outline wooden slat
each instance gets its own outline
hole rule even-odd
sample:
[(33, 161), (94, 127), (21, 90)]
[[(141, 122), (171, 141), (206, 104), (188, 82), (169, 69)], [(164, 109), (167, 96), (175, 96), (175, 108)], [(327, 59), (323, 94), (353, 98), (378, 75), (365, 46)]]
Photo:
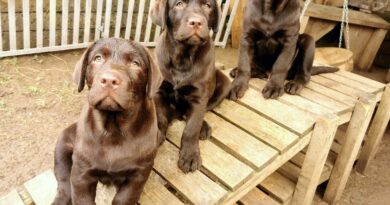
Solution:
[[(251, 168), (235, 158), (214, 144), (210, 141), (206, 140), (201, 140), (199, 143), (202, 161), (202, 166), (207, 174), (212, 178), (222, 183), (226, 186), (231, 190), (234, 190), (238, 185), (243, 183), (244, 181), (253, 171)], [(181, 136), (185, 126), (185, 122), (175, 121), (168, 130), (167, 135), (168, 139), (174, 144), (178, 147), (180, 147), (181, 141)], [(238, 173), (237, 170), (241, 170)]]
[(235, 3), (234, 3), (232, 11), (230, 15), (229, 20), (227, 24), (227, 29), (225, 31), (224, 37), (223, 39), (222, 46), (224, 49), (226, 45), (229, 37), (230, 35), (231, 30), (235, 17), (240, 0), (235, 0)]
[(36, 0), (36, 31), (36, 36), (37, 48), (39, 48), (43, 47), (43, 1), (41, 0)]
[(220, 41), (220, 39), (222, 32), (223, 28), (225, 24), (224, 22), (225, 22), (227, 14), (229, 8), (230, 0), (226, 0), (226, 3), (225, 1), (224, 6), (222, 12), (222, 16), (218, 29), (218, 31), (215, 37), (215, 41)]
[(259, 90), (255, 90), (251, 88), (249, 88), (243, 98), (242, 97), (239, 101), (251, 108), (264, 115), (272, 119), (294, 132), (301, 136), (306, 134), (311, 130), (313, 126), (315, 121), (315, 117), (309, 113), (292, 107), (281, 102), (277, 100), (269, 99), (265, 99)]
[(327, 20), (311, 18), (308, 22), (308, 23), (304, 32), (305, 33), (311, 35), (314, 39), (316, 41), (320, 39), (336, 27), (337, 23), (333, 21), (327, 21)]
[(62, 0), (62, 23), (61, 40), (61, 45), (63, 45), (63, 46), (68, 44), (68, 16), (69, 0)]
[[(23, 0), (23, 48), (25, 49), (29, 49), (30, 47), (30, 15), (29, 4), (29, 0)], [(0, 38), (0, 42), (2, 42), (1, 40)], [(1, 22), (1, 18), (0, 20)], [(1, 24), (0, 26), (1, 28)], [(1, 29), (0, 31), (1, 33)]]
[[(144, 42), (149, 42), (150, 38), (152, 25), (152, 21), (150, 17), (150, 15), (148, 15), (147, 20), (146, 30), (145, 33), (144, 38)], [(151, 10), (152, 10), (155, 3), (155, 0), (150, 0), (149, 6), (149, 10), (148, 14), (150, 14)]]
[(280, 173), (286, 177), (290, 180), (295, 183), (299, 180), (298, 179), (301, 169), (295, 164), (289, 161), (279, 168), (278, 171)]
[(160, 146), (155, 162), (154, 167), (157, 173), (158, 173), (171, 184), (173, 188), (174, 188), (188, 200), (194, 204), (215, 204), (219, 202), (228, 192), (220, 186), (205, 175), (199, 171), (194, 171), (196, 172), (186, 174), (181, 171), (177, 166), (179, 149), (178, 149), (173, 145), (166, 141)]
[(337, 91), (347, 95), (355, 98), (356, 99), (365, 95), (365, 93), (364, 92), (354, 88), (352, 88), (343, 84), (329, 79), (321, 76), (312, 76), (312, 81), (320, 84), (326, 87)]
[(131, 32), (132, 26), (132, 20), (134, 8), (135, 1), (131, 0), (129, 0), (128, 5), (127, 21), (126, 25), (125, 34), (125, 39), (130, 39)]
[(205, 117), (205, 119), (209, 124), (212, 129), (212, 139), (221, 147), (229, 152), (242, 161), (248, 164), (255, 169), (259, 169), (263, 168), (271, 162), (277, 156), (278, 152), (274, 149), (260, 141), (244, 131), (211, 112), (208, 112)]
[(10, 50), (15, 50), (17, 49), (16, 38), (16, 27), (15, 10), (15, 0), (8, 0), (8, 14), (9, 32), (9, 40)]
[(299, 137), (286, 129), (285, 129), (271, 121), (236, 103), (231, 101), (225, 100), (216, 108), (213, 110), (218, 114), (229, 121), (245, 130), (264, 142), (270, 145), (282, 153), (286, 151), (290, 147), (297, 141)]
[(341, 70), (335, 73), (335, 74), (343, 76), (354, 80), (370, 86), (379, 89), (384, 89), (385, 86), (386, 85), (377, 81), (373, 80), (370, 79), (357, 74), (346, 71)]
[(101, 35), (102, 27), (101, 22), (102, 18), (103, 4), (103, 0), (97, 0), (97, 6), (96, 17), (95, 34), (95, 38), (94, 36), (95, 41), (99, 39), (100, 39)]
[(120, 37), (121, 25), (122, 16), (123, 6), (123, 0), (118, 0), (117, 11), (116, 17), (115, 32), (115, 37), (118, 38)]
[(24, 186), (31, 196), (36, 205), (50, 205), (53, 201), (55, 197), (57, 189), (57, 182), (53, 173), (51, 170), (49, 170), (24, 183)]
[(279, 203), (265, 193), (258, 189), (259, 188), (254, 188), (247, 194), (242, 198), (240, 200), (240, 204), (247, 205), (279, 205)]
[(345, 77), (334, 73), (329, 73), (325, 74), (322, 74), (323, 77), (333, 80), (346, 85), (350, 87), (355, 88), (362, 91), (372, 93), (377, 93), (384, 89), (382, 88), (375, 88), (368, 85)]
[(92, 4), (92, 0), (86, 0), (85, 5), (85, 11), (84, 28), (84, 43), (86, 43), (90, 41), (90, 32), (91, 26), (90, 28), (91, 20), (91, 16)]
[(2, 34), (3, 36), (2, 27), (2, 20), (1, 15), (2, 17), (1, 7), (1, 3), (0, 5), (0, 51), (3, 51), (3, 47), (2, 43), (3, 45)]
[[(336, 113), (335, 111), (327, 108), (308, 100), (297, 95), (293, 95), (285, 94), (278, 98), (278, 100), (285, 103), (293, 106), (310, 113), (317, 115), (323, 115), (329, 113)], [(261, 91), (265, 86), (267, 82), (265, 80), (259, 79), (251, 79), (250, 84), (258, 90)]]
[(135, 37), (135, 41), (139, 42), (141, 37), (142, 28), (143, 22), (144, 13), (145, 5), (145, 0), (140, 0), (139, 3), (138, 13), (137, 20), (136, 30)]
[(55, 46), (56, 42), (55, 43), (56, 39), (56, 0), (50, 0), (50, 14), (49, 21), (50, 25), (49, 30), (49, 46)]
[(16, 190), (14, 190), (12, 191), (6, 195), (4, 197), (0, 198), (0, 205), (24, 205), (24, 203), (20, 196), (19, 195)]
[(307, 84), (306, 83), (306, 87), (318, 93), (320, 93), (339, 102), (346, 104), (353, 107), (357, 101), (357, 99), (353, 97), (351, 97), (347, 95), (337, 91), (329, 88), (320, 84), (319, 84), (312, 81)]
[(73, 25), (73, 44), (77, 44), (79, 40), (79, 34), (80, 16), (80, 1), (78, 0), (74, 0), (74, 8)]
[(291, 181), (287, 178), (277, 172), (275, 172), (264, 180), (265, 181), (261, 182), (259, 186), (264, 190), (270, 195), (274, 197), (276, 199), (284, 204), (285, 203), (289, 200), (291, 200), (295, 187), (295, 183)]
[(365, 50), (361, 57), (357, 63), (357, 68), (359, 68), (365, 70), (370, 70), (375, 58), (382, 43), (386, 36), (387, 32), (388, 29), (376, 29), (372, 34), (368, 44), (365, 46)]
[(104, 25), (103, 36), (104, 38), (108, 38), (110, 35), (110, 26), (111, 14), (112, 4), (112, 0), (106, 0), (105, 14), (104, 21)]

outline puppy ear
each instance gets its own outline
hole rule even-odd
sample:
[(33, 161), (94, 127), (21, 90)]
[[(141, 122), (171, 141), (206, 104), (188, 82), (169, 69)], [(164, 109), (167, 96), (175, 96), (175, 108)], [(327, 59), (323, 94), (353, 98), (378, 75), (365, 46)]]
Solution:
[(73, 78), (73, 82), (78, 85), (78, 92), (81, 92), (83, 89), (85, 85), (85, 81), (87, 68), (88, 64), (88, 57), (92, 46), (94, 45), (91, 45), (83, 54), (79, 60), (75, 65), (72, 77)]
[(147, 96), (151, 99), (153, 98), (155, 94), (158, 90), (161, 84), (163, 79), (159, 68), (154, 61), (149, 51), (146, 51), (147, 53), (149, 63), (148, 76), (147, 89), (146, 87)]
[(166, 26), (168, 18), (168, 0), (157, 0), (153, 8), (150, 13), (150, 17), (151, 17), (153, 23), (158, 25), (164, 30)]
[(213, 13), (211, 15), (211, 22), (210, 26), (213, 30), (214, 33), (217, 33), (219, 29), (219, 25), (221, 20), (221, 11), (220, 4), (219, 6), (216, 0), (215, 2), (215, 6), (216, 4), (214, 11), (213, 9)]

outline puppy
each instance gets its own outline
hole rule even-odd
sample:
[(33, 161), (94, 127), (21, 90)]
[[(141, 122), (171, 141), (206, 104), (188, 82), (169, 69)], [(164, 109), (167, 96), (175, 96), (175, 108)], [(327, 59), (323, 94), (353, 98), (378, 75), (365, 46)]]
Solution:
[[(322, 67), (313, 67), (315, 44), (314, 38), (306, 34), (299, 35), (300, 25), (299, 19), (300, 13), (300, 7), (299, 0), (249, 0), (244, 12), (243, 31), (240, 42), (240, 51), (238, 68), (232, 70), (230, 75), (235, 78), (232, 84), (232, 89), (229, 96), (230, 99), (235, 100), (242, 97), (248, 88), (248, 82), (251, 77), (265, 78), (269, 78), (267, 83), (262, 92), (264, 98), (277, 98), (282, 95), (284, 91), (290, 94), (298, 94), (306, 83), (308, 83), (311, 75), (328, 72), (336, 72), (338, 68)], [(286, 79), (290, 80), (285, 86), (284, 83)], [(269, 77), (266, 73), (270, 73)]]
[(214, 45), (212, 40), (209, 34), (211, 29), (217, 32), (220, 16), (220, 9), (215, 0), (158, 0), (151, 12), (151, 17), (154, 23), (162, 27), (163, 31), (157, 44), (156, 49), (156, 55), (159, 67), (163, 77), (163, 82), (157, 94), (155, 99), (158, 112), (158, 123), (161, 133), (162, 142), (164, 140), (168, 125), (174, 119), (181, 119), (186, 121), (186, 126), (182, 135), (180, 153), (178, 165), (181, 170), (186, 173), (197, 170), (201, 165), (201, 160), (199, 148), (199, 139), (206, 139), (210, 137), (211, 133), (211, 129), (207, 123), (203, 120), (206, 111), (211, 110), (223, 100), (228, 94), (230, 87), (230, 83), (227, 77), (215, 68)]
[(156, 111), (153, 97), (161, 82), (160, 73), (146, 49), (137, 43), (119, 39), (111, 38), (99, 40), (88, 48), (75, 67), (74, 78), (79, 84), (78, 89), (80, 93), (86, 83), (89, 89), (88, 102), (84, 107), (78, 121), (64, 130), (58, 140), (55, 150), (55, 175), (58, 182), (57, 194), (53, 204), (74, 205), (84, 205), (95, 204), (96, 187), (98, 182), (108, 185), (113, 185), (118, 189), (112, 204), (127, 204), (132, 205), (137, 203), (152, 168), (158, 145), (158, 129)]

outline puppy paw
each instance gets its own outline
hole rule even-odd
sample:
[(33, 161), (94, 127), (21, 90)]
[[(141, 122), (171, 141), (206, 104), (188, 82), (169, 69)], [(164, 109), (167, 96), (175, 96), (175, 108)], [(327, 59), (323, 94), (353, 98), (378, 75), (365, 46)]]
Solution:
[(268, 82), (264, 88), (263, 87), (262, 93), (264, 97), (264, 98), (269, 99), (276, 99), (281, 96), (284, 92), (283, 90), (283, 86), (276, 85)]
[(201, 140), (205, 140), (210, 139), (212, 131), (212, 129), (206, 121), (203, 121), (202, 127), (200, 132), (199, 139)]
[(293, 95), (299, 94), (300, 92), (303, 88), (303, 84), (295, 81), (291, 81), (286, 84), (284, 89), (285, 91), (286, 92)]
[(233, 68), (229, 73), (229, 75), (233, 78), (235, 78), (236, 77), (238, 72), (238, 68), (236, 67), (237, 68)]
[(200, 168), (202, 163), (200, 155), (199, 149), (193, 148), (183, 148), (180, 151), (178, 165), (179, 168), (185, 173), (193, 172), (199, 169)]
[(238, 99), (243, 97), (245, 93), (248, 88), (248, 83), (245, 83), (241, 81), (235, 81), (237, 80), (233, 81), (229, 95), (229, 99), (234, 100), (234, 101)]

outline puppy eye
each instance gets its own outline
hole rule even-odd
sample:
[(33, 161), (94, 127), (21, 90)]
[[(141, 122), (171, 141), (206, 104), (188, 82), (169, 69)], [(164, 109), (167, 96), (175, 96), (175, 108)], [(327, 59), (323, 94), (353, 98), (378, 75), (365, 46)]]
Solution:
[(139, 67), (140, 65), (141, 64), (137, 61), (132, 61), (131, 64), (132, 66), (136, 66)]
[(184, 3), (182, 1), (178, 1), (176, 4), (176, 7), (180, 8), (184, 7)]
[(103, 59), (101, 55), (96, 55), (98, 56), (95, 56), (93, 60), (96, 62), (101, 62)]
[(209, 3), (205, 3), (204, 6), (209, 9), (211, 9), (211, 4)]

